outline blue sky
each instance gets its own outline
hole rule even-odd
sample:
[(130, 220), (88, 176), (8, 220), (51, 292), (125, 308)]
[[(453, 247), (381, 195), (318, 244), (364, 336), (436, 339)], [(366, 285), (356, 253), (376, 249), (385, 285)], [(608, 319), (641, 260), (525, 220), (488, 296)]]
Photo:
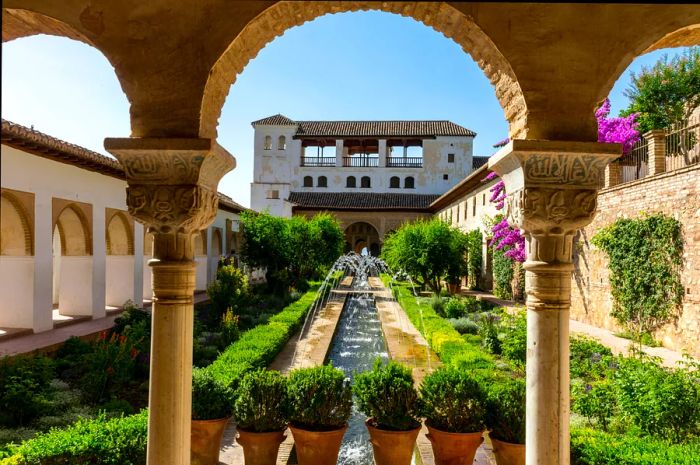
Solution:
[[(223, 108), (219, 129), (219, 143), (237, 158), (238, 167), (222, 179), (219, 189), (244, 205), (249, 205), (252, 166), (253, 132), (250, 122), (279, 112), (293, 119), (447, 119), (476, 131), (475, 155), (491, 155), (491, 145), (507, 136), (507, 125), (493, 88), (476, 64), (459, 46), (439, 33), (411, 19), (380, 12), (359, 12), (325, 16), (290, 30), (263, 49), (238, 77)], [(129, 135), (128, 103), (111, 66), (101, 54), (87, 45), (63, 38), (36, 36), (3, 44), (2, 63), (2, 117), (102, 153), (104, 137), (125, 137)], [(638, 58), (619, 79), (610, 95), (613, 115), (628, 104), (623, 92), (629, 82), (629, 72), (652, 64), (669, 50), (654, 52)]]

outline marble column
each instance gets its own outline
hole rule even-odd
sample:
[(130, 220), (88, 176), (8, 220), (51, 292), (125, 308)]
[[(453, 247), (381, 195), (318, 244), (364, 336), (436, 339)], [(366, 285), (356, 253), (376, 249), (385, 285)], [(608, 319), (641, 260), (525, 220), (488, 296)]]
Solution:
[(571, 293), (572, 256), (573, 238), (578, 230), (591, 222), (596, 212), (597, 190), (602, 184), (605, 168), (609, 161), (620, 155), (621, 147), (617, 144), (552, 141), (513, 140), (489, 160), (489, 168), (499, 174), (505, 183), (507, 195), (507, 212), (510, 223), (521, 228), (526, 239), (527, 260), (524, 265), (526, 271), (527, 339), (526, 378), (527, 384), (526, 465), (568, 465), (570, 461), (569, 453), (569, 316)]
[(127, 203), (130, 214), (147, 227), (154, 236), (153, 259), (148, 263), (152, 270), (153, 298), (149, 404), (147, 465), (188, 465), (190, 461), (191, 390), (193, 321), (193, 293), (195, 285), (194, 235), (215, 220), (218, 205), (217, 186), (222, 176), (235, 167), (235, 159), (213, 140), (207, 139), (127, 138), (123, 139), (107, 139), (105, 141), (105, 148), (119, 159), (125, 170), (127, 181)]

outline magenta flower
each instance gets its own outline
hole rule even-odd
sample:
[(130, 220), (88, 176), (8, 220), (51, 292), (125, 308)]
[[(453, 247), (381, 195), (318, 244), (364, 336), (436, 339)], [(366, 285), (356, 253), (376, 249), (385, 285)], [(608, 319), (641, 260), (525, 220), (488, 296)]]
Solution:
[[(505, 251), (504, 255), (518, 262), (524, 262), (526, 258), (525, 245), (525, 239), (520, 232), (520, 230), (511, 226), (506, 219), (505, 219), (493, 225), (492, 230), (493, 235), (488, 245), (495, 247), (496, 249)], [(506, 194), (504, 182), (500, 180), (490, 188), (491, 195), (490, 202), (495, 204), (496, 210), (502, 210), (505, 205)], [(495, 172), (491, 172), (485, 177), (483, 181), (496, 179), (498, 176)]]
[(638, 123), (636, 122), (637, 114), (633, 113), (626, 117), (620, 117), (608, 118), (611, 108), (609, 99), (605, 99), (601, 107), (596, 110), (595, 115), (598, 122), (598, 141), (606, 143), (618, 143), (622, 144), (623, 154), (627, 154), (634, 146), (640, 138), (640, 134), (637, 129)]

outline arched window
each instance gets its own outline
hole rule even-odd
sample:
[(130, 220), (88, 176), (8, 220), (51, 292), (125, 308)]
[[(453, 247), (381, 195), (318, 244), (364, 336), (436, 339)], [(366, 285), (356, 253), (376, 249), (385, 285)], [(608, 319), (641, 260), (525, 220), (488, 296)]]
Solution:
[(406, 177), (404, 181), (404, 188), (411, 189), (413, 189), (415, 186), (415, 182), (414, 177), (410, 176), (408, 177)]
[(303, 181), (303, 187), (313, 187), (313, 178), (310, 176), (304, 176)]
[(285, 150), (286, 148), (286, 140), (285, 136), (281, 135), (278, 139), (278, 144), (277, 149), (280, 150)]
[(397, 176), (392, 176), (390, 179), (390, 188), (399, 188), (400, 186), (400, 178)]
[(271, 150), (272, 148), (272, 137), (268, 135), (266, 135), (264, 141), (264, 150)]
[(356, 186), (356, 178), (353, 176), (348, 176), (346, 180), (346, 187), (349, 188), (355, 188)]
[(317, 187), (327, 187), (327, 180), (326, 176), (319, 176), (318, 179), (317, 183)]
[(370, 188), (371, 186), (371, 181), (369, 176), (363, 176), (361, 179), (361, 188)]

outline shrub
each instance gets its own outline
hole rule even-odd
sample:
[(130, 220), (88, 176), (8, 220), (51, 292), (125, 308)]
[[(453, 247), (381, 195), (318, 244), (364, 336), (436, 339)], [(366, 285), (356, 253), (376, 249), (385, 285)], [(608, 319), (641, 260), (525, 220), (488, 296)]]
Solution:
[(27, 465), (146, 465), (147, 411), (143, 410), (139, 414), (126, 417), (108, 419), (104, 414), (93, 420), (80, 420), (74, 425), (65, 429), (55, 429), (23, 443), (14, 449), (12, 458), (5, 460), (11, 464)]
[(342, 371), (327, 365), (318, 367), (297, 369), (290, 373), (287, 386), (288, 400), (288, 418), (293, 425), (304, 429), (316, 431), (327, 431), (341, 428), (345, 426), (352, 412), (352, 390)]
[(617, 413), (617, 401), (615, 387), (611, 380), (603, 380), (589, 383), (572, 384), (573, 397), (572, 410), (577, 413), (587, 418), (590, 424), (592, 420), (596, 420), (598, 426), (607, 431), (611, 418)]
[(653, 435), (663, 435), (676, 442), (700, 433), (700, 385), (694, 380), (693, 375), (681, 369), (668, 370), (648, 360), (628, 358), (623, 360), (620, 368), (616, 373), (615, 381), (618, 392), (618, 398), (621, 411), (635, 423), (643, 432)]
[(54, 367), (51, 359), (41, 357), (17, 357), (13, 359), (7, 358), (0, 360), (0, 424), (11, 426), (25, 425), (45, 410), (48, 404), (48, 397), (52, 390), (50, 383), (54, 375)]
[(207, 371), (203, 369), (194, 368), (192, 374), (192, 420), (212, 420), (225, 418), (230, 416), (233, 402), (233, 394), (230, 388), (219, 381)]
[(507, 315), (501, 325), (501, 329), (505, 332), (501, 340), (501, 352), (504, 357), (516, 363), (524, 365), (526, 361), (527, 345), (527, 317), (525, 311), (519, 311), (516, 315)]
[(260, 369), (248, 373), (243, 379), (236, 393), (236, 397), (233, 406), (233, 417), (240, 429), (251, 432), (269, 432), (285, 430), (287, 419), (285, 413), (287, 409), (287, 380), (279, 372)]
[(381, 358), (376, 358), (372, 370), (357, 375), (354, 381), (353, 392), (356, 396), (358, 409), (373, 420), (373, 425), (381, 429), (396, 431), (405, 431), (417, 428), (420, 424), (420, 408), (418, 394), (415, 388), (412, 373), (410, 369), (391, 360), (386, 366), (382, 366)]
[(588, 337), (575, 335), (570, 338), (570, 372), (572, 378), (582, 378), (589, 379), (602, 377), (603, 373), (607, 370), (612, 354), (611, 350), (597, 341)]
[(468, 433), (482, 431), (485, 425), (486, 399), (484, 391), (481, 387), (478, 380), (465, 371), (450, 367), (442, 367), (425, 377), (420, 389), (421, 396), (424, 406), (424, 415), (431, 426), (443, 431), (452, 432)]
[(489, 315), (487, 314), (479, 319), (479, 334), (482, 339), (482, 346), (491, 353), (497, 355), (501, 354), (501, 342), (498, 336), (498, 329), (497, 322), (499, 317), (495, 315)]
[(493, 292), (496, 297), (503, 299), (512, 299), (513, 295), (512, 284), (514, 275), (513, 264), (513, 260), (505, 255), (505, 251), (503, 250), (493, 248), (493, 255), (492, 265), (493, 271)]
[(449, 322), (456, 331), (461, 334), (477, 334), (479, 329), (479, 325), (471, 319), (464, 317), (460, 318), (454, 318), (449, 320)]
[(223, 347), (227, 347), (234, 342), (240, 337), (240, 333), (238, 324), (239, 320), (238, 316), (234, 314), (232, 310), (228, 309), (223, 315), (220, 327), (221, 333), (221, 344)]
[(462, 298), (448, 298), (444, 306), (445, 317), (450, 318), (459, 318), (465, 315), (466, 311), (466, 303)]
[(114, 325), (110, 330), (111, 333), (116, 333), (120, 335), (125, 334), (128, 330), (128, 329), (137, 325), (141, 325), (148, 329), (150, 335), (151, 321), (151, 313), (141, 308), (136, 307), (131, 300), (124, 304), (124, 310), (114, 321)]
[(439, 315), (443, 317), (446, 315), (445, 306), (445, 300), (435, 293), (431, 299), (430, 304), (433, 310)]
[(652, 438), (640, 438), (628, 435), (615, 434), (584, 428), (574, 428), (571, 432), (571, 449), (572, 465), (698, 465), (700, 455), (700, 442), (696, 441), (688, 444), (674, 444), (662, 439)]
[(236, 390), (239, 382), (247, 372), (257, 368), (264, 368), (270, 364), (292, 335), (301, 324), (308, 310), (315, 300), (317, 285), (312, 290), (303, 295), (299, 300), (291, 304), (279, 313), (271, 317), (268, 323), (254, 328), (243, 333), (239, 339), (220, 354), (218, 358), (210, 365), (206, 369), (222, 382)]
[(227, 310), (231, 309), (236, 313), (240, 312), (241, 307), (245, 304), (249, 296), (248, 281), (247, 276), (240, 270), (232, 265), (225, 265), (218, 269), (216, 275), (216, 280), (211, 283), (207, 289), (207, 293), (210, 298), (215, 321), (219, 321)]
[(525, 382), (521, 379), (505, 381), (493, 383), (488, 392), (486, 415), (486, 425), (491, 430), (490, 435), (499, 440), (510, 443), (525, 444), (525, 433), (526, 401)]

